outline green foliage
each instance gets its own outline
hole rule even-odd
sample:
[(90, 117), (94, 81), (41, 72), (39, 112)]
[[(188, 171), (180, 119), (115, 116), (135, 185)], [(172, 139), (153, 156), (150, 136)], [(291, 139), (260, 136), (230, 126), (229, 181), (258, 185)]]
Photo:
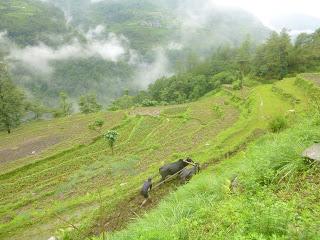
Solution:
[(102, 109), (102, 105), (98, 104), (97, 102), (96, 95), (92, 93), (90, 94), (81, 96), (79, 100), (79, 103), (80, 111), (85, 114), (98, 112)]
[(0, 31), (7, 31), (9, 38), (19, 45), (35, 45), (40, 41), (51, 45), (55, 45), (58, 43), (49, 35), (62, 35), (66, 40), (70, 39), (73, 33), (69, 35), (68, 31), (72, 32), (66, 26), (63, 13), (58, 9), (49, 4), (38, 1), (11, 0), (13, 1), (0, 1)]
[(158, 102), (157, 101), (153, 101), (148, 99), (144, 99), (141, 104), (143, 107), (149, 107), (158, 105)]
[(102, 119), (98, 119), (96, 120), (92, 123), (89, 124), (88, 127), (90, 130), (96, 131), (100, 133), (102, 128), (104, 124), (104, 121)]
[(269, 124), (269, 128), (273, 133), (277, 133), (287, 128), (288, 126), (288, 120), (283, 116), (278, 116), (276, 117), (275, 117), (271, 120)]
[(220, 105), (216, 104), (214, 106), (213, 104), (212, 110), (217, 114), (218, 118), (221, 118), (224, 114), (224, 113)]
[(20, 123), (25, 109), (24, 100), (24, 95), (12, 82), (8, 74), (6, 69), (6, 65), (0, 63), (0, 128), (5, 130), (9, 133), (11, 133), (12, 128), (17, 127)]
[(232, 88), (235, 90), (240, 90), (242, 87), (242, 82), (239, 80), (236, 81), (232, 83)]
[(148, 92), (151, 97), (151, 101), (163, 102), (170, 103), (183, 103), (191, 100), (195, 100), (202, 96), (206, 93), (212, 89), (209, 82), (207, 77), (203, 75), (193, 75), (189, 73), (187, 74), (178, 75), (168, 78), (163, 78), (158, 80), (153, 84), (149, 85)]
[(223, 71), (223, 72), (218, 73), (212, 76), (210, 82), (212, 85), (227, 84), (231, 84), (235, 79), (234, 75), (232, 73), (227, 71)]
[[(163, 102), (171, 104), (182, 103), (193, 101), (198, 99), (210, 91), (217, 89), (223, 84), (232, 84), (233, 89), (237, 90), (241, 89), (246, 84), (253, 84), (247, 80), (250, 79), (255, 84), (257, 84), (257, 79), (263, 81), (268, 81), (276, 79), (281, 79), (289, 74), (301, 71), (301, 69), (311, 69), (320, 66), (319, 58), (315, 56), (314, 52), (318, 52), (320, 29), (313, 34), (309, 35), (302, 34), (296, 41), (295, 45), (293, 45), (289, 35), (284, 28), (280, 34), (273, 32), (264, 44), (256, 47), (249, 37), (238, 47), (232, 48), (227, 45), (216, 49), (211, 56), (202, 62), (198, 61), (194, 59), (188, 68), (178, 74), (168, 78), (161, 78), (149, 86), (148, 90), (138, 94), (132, 101), (136, 104), (140, 104), (147, 99), (147, 101), (155, 101), (159, 103)], [(298, 62), (301, 54), (309, 60), (301, 60), (301, 63), (305, 64), (304, 68)], [(310, 66), (308, 61), (311, 62)]]
[(60, 104), (58, 109), (54, 111), (54, 116), (57, 117), (64, 117), (70, 115), (72, 112), (72, 104), (68, 99), (68, 95), (64, 92), (60, 92)]
[(29, 112), (33, 113), (34, 117), (34, 120), (36, 120), (40, 119), (43, 114), (49, 112), (50, 112), (48, 108), (44, 106), (40, 103), (37, 101), (28, 101), (27, 103), (26, 101), (25, 108), (27, 112)]
[(114, 130), (110, 130), (104, 135), (104, 139), (108, 142), (109, 147), (111, 148), (112, 154), (114, 154), (114, 146), (119, 134), (118, 133), (118, 132)]
[(309, 34), (303, 33), (299, 35), (298, 36), (295, 42), (293, 50), (291, 62), (293, 70), (293, 72), (299, 72), (314, 71), (318, 69), (319, 69), (320, 60), (319, 57), (320, 51), (318, 45), (319, 47), (320, 41), (320, 29), (319, 29), (314, 32), (315, 33)]
[(123, 109), (127, 109), (134, 106), (135, 104), (135, 98), (133, 96), (129, 96), (128, 93), (127, 93), (113, 101), (111, 105), (108, 109), (112, 111)]
[[(86, 43), (85, 32), (99, 25), (106, 27), (107, 32), (111, 32), (130, 40), (122, 47), (136, 51), (141, 61), (147, 64), (157, 61), (158, 54), (155, 46), (165, 49), (164, 54), (167, 58), (169, 67), (168, 71), (183, 73), (193, 70), (194, 76), (201, 75), (208, 77), (207, 73), (220, 72), (220, 67), (225, 68), (223, 57), (231, 55), (225, 55), (224, 50), (219, 51), (221, 58), (214, 63), (199, 65), (200, 59), (209, 56), (212, 50), (223, 44), (237, 45), (250, 33), (254, 42), (263, 40), (268, 35), (268, 29), (256, 21), (254, 17), (242, 11), (235, 12), (223, 9), (213, 10), (209, 22), (199, 31), (194, 31), (185, 39), (185, 30), (181, 31), (183, 23), (177, 16), (177, 12), (181, 10), (178, 3), (167, 1), (140, 0), (100, 1), (91, 2), (87, 0), (53, 0), (39, 1), (14, 0), (0, 2), (0, 32), (7, 31), (9, 39), (21, 46), (34, 46), (43, 43), (51, 47), (53, 52), (77, 40), (79, 44)], [(50, 60), (49, 64), (52, 71), (49, 75), (30, 70), (25, 64), (15, 63), (16, 67), (12, 69), (14, 82), (22, 86), (38, 99), (43, 99), (46, 105), (55, 106), (60, 91), (66, 91), (72, 99), (77, 99), (86, 92), (95, 91), (101, 103), (108, 104), (121, 94), (124, 89), (138, 91), (137, 81), (133, 81), (139, 64), (132, 64), (128, 51), (118, 62), (108, 61), (98, 56), (88, 57), (81, 57), (73, 56), (69, 58)], [(175, 102), (188, 101), (203, 93), (205, 86), (197, 85), (190, 98), (185, 96), (178, 90)], [(168, 43), (179, 42), (183, 39), (183, 49), (168, 49)], [(68, 13), (72, 21), (65, 21), (64, 13)], [(101, 40), (107, 39), (108, 33), (102, 33)], [(239, 19), (233, 18), (235, 13)], [(187, 1), (186, 6), (192, 5)]]

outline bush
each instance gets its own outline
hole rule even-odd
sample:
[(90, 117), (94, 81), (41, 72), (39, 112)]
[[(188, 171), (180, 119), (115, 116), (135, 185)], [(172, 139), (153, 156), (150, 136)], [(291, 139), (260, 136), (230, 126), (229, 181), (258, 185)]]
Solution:
[(269, 128), (271, 131), (271, 132), (275, 133), (280, 132), (288, 127), (288, 122), (286, 118), (282, 116), (278, 116), (271, 120), (271, 122), (269, 124)]
[(224, 84), (231, 84), (235, 79), (234, 75), (232, 73), (225, 71), (223, 72), (221, 72), (213, 76), (210, 81), (211, 85)]
[(241, 88), (241, 82), (242, 81), (238, 80), (234, 82), (233, 82), (232, 86), (233, 90), (240, 90)]
[(96, 131), (100, 133), (101, 130), (104, 124), (104, 121), (100, 119), (98, 119), (88, 125), (88, 128), (91, 130)]
[(119, 134), (118, 133), (118, 132), (114, 130), (110, 130), (104, 135), (104, 139), (108, 142), (109, 147), (111, 148), (112, 154), (113, 156), (114, 152), (114, 145), (117, 139)]
[(153, 101), (148, 99), (146, 99), (142, 101), (142, 106), (145, 107), (155, 106), (159, 104), (158, 103), (157, 101)]

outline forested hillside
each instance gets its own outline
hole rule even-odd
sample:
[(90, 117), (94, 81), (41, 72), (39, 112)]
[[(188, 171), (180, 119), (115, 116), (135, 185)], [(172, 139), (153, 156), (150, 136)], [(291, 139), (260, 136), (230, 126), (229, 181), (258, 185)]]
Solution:
[(39, 2), (41, 1), (18, 0), (14, 0), (10, 1), (0, 1), (0, 32), (6, 32), (9, 39), (21, 46), (36, 45), (42, 42), (48, 45), (56, 45), (61, 44), (64, 42), (68, 42), (73, 36), (72, 28), (70, 28), (65, 24), (64, 15), (59, 9), (50, 5)]
[(179, 71), (185, 71), (192, 60), (204, 58), (216, 47), (227, 44), (231, 46), (238, 46), (248, 34), (252, 36), (253, 42), (260, 42), (267, 36), (268, 30), (256, 19), (250, 14), (240, 10), (232, 9), (215, 8), (207, 12), (205, 0), (196, 7), (189, 2), (153, 1), (148, 0), (140, 1), (91, 1), (87, 0), (77, 1), (52, 1), (18, 0), (2, 2), (0, 6), (1, 19), (0, 28), (0, 34), (1, 50), (9, 64), (14, 82), (25, 88), (29, 96), (39, 99), (46, 105), (55, 106), (60, 92), (64, 91), (72, 98), (75, 104), (80, 96), (88, 92), (96, 92), (98, 99), (101, 103), (106, 104), (116, 97), (121, 96), (126, 89), (133, 93), (145, 87), (150, 83), (163, 76), (168, 76)]
[(233, 89), (240, 89), (245, 85), (252, 86), (261, 83), (271, 83), (275, 81), (280, 80), (287, 76), (305, 72), (316, 72), (320, 71), (320, 29), (311, 34), (301, 33), (293, 42), (287, 30), (283, 29), (280, 33), (272, 32), (263, 44), (257, 45), (248, 37), (239, 47), (221, 47), (214, 51), (212, 55), (202, 62), (194, 62), (187, 71), (173, 76), (160, 78), (150, 85), (146, 91), (141, 91), (137, 94), (132, 96), (125, 95), (115, 100), (111, 108), (113, 110), (132, 107), (133, 106), (146, 106), (163, 105), (179, 103), (183, 103), (196, 100), (212, 90), (219, 90), (221, 86), (228, 85)]

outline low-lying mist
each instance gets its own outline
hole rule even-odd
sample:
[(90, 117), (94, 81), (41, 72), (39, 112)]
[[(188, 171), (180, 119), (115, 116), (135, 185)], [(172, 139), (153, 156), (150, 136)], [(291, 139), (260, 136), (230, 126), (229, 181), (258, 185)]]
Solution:
[[(38, 44), (22, 46), (16, 44), (14, 40), (9, 38), (4, 30), (0, 35), (0, 42), (6, 55), (6, 59), (9, 64), (14, 81), (25, 88), (29, 94), (49, 104), (55, 104), (60, 91), (66, 91), (76, 102), (80, 95), (89, 92), (96, 92), (100, 103), (107, 104), (116, 97), (121, 96), (126, 89), (132, 93), (146, 88), (158, 78), (176, 73), (178, 64), (182, 70), (188, 53), (198, 55), (200, 59), (208, 57), (215, 48), (223, 45), (238, 46), (249, 33), (254, 41), (262, 41), (269, 32), (261, 23), (250, 14), (238, 9), (218, 7), (209, 0), (193, 1), (175, 1), (161, 0), (156, 2), (149, 0), (83, 0), (79, 1), (71, 0), (62, 1), (42, 0), (47, 4), (53, 4), (64, 12), (65, 24), (77, 34), (71, 39), (55, 46), (40, 42)], [(63, 39), (63, 36), (53, 34), (47, 37)]]

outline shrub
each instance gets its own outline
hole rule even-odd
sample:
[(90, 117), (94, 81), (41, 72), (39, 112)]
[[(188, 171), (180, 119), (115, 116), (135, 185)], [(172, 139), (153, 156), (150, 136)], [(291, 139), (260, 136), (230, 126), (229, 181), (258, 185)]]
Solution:
[(95, 120), (92, 124), (91, 122), (88, 127), (90, 130), (96, 131), (100, 133), (102, 126), (103, 128), (104, 122), (104, 121), (100, 119)]
[(146, 99), (142, 101), (142, 106), (147, 107), (154, 106), (158, 105), (158, 102), (157, 101), (153, 101), (148, 99)]
[(214, 104), (212, 108), (213, 111), (217, 114), (218, 118), (221, 118), (224, 114), (223, 110), (222, 110), (221, 106), (220, 106), (216, 104)]
[(118, 137), (118, 132), (114, 130), (111, 130), (107, 132), (104, 136), (105, 140), (108, 142), (110, 149), (111, 147), (112, 154), (114, 154), (114, 145)]
[(232, 73), (225, 71), (223, 72), (221, 72), (215, 75), (211, 78), (210, 82), (212, 85), (216, 84), (214, 85), (225, 84), (231, 84), (235, 79), (234, 75)]
[(273, 118), (269, 124), (269, 128), (271, 131), (271, 132), (275, 133), (280, 132), (288, 127), (288, 122), (286, 118), (282, 116), (278, 116), (274, 118)]
[(241, 82), (242, 81), (238, 80), (234, 82), (233, 81), (232, 86), (233, 90), (240, 90), (241, 88)]

